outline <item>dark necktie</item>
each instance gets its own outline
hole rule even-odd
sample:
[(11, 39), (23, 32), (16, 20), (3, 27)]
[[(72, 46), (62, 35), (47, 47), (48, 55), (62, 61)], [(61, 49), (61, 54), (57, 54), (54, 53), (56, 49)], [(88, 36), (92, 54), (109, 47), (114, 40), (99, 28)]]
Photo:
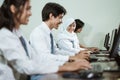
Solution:
[(50, 33), (51, 45), (51, 53), (54, 54), (54, 44), (53, 37), (52, 33)]
[(29, 56), (27, 48), (26, 43), (23, 37), (22, 36), (20, 37), (19, 38), (23, 47), (25, 51), (27, 56)]
[(75, 48), (74, 45), (74, 41), (70, 41), (72, 42), (72, 47)]

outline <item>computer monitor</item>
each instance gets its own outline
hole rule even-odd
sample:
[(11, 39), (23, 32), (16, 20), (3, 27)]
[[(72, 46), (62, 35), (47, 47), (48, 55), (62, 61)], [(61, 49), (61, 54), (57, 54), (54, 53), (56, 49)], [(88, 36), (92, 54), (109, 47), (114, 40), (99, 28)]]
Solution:
[(109, 55), (110, 58), (114, 58), (118, 56), (118, 50), (120, 43), (120, 25), (118, 29), (115, 29), (113, 36), (115, 36), (111, 39), (113, 39), (112, 42), (110, 53), (110, 57)]
[(107, 33), (105, 37), (104, 46), (108, 51), (109, 49), (109, 45), (110, 33)]
[(117, 29), (113, 29), (110, 37), (110, 41), (109, 50), (107, 51), (111, 52), (113, 45), (113, 44), (115, 41), (115, 37), (117, 33)]
[(115, 54), (113, 56), (115, 57), (115, 61), (116, 61), (119, 67), (120, 70), (120, 52), (119, 54), (120, 48), (120, 24), (118, 30), (117, 38), (115, 46), (115, 50), (113, 54)]

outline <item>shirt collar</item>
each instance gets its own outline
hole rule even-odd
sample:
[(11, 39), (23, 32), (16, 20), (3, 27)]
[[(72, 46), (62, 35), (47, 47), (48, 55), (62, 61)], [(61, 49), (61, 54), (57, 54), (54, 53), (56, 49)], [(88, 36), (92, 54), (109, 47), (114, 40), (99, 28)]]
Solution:
[(14, 34), (19, 37), (21, 37), (22, 36), (21, 31), (21, 29), (13, 29), (12, 33), (13, 31), (13, 35)]
[(44, 31), (48, 34), (50, 34), (52, 32), (48, 26), (45, 22), (41, 22), (43, 23), (41, 24)]

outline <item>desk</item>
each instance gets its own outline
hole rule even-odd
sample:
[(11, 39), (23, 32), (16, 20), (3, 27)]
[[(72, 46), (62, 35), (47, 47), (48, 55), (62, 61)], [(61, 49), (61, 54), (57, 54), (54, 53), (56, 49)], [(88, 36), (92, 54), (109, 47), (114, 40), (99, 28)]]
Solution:
[[(58, 73), (54, 74), (50, 74), (44, 75), (39, 79), (37, 80), (84, 80), (82, 79), (76, 79), (64, 78), (60, 75), (62, 74), (56, 74)], [(119, 80), (120, 78), (120, 72), (104, 72), (103, 75), (104, 78), (102, 79), (98, 79), (101, 80)], [(89, 78), (89, 80), (90, 80), (90, 79)], [(92, 78), (92, 80), (93, 80), (93, 79)]]
[[(46, 75), (42, 75), (40, 78), (40, 79), (37, 80), (83, 80), (83, 79), (71, 79), (71, 78), (64, 78), (62, 76), (63, 73), (56, 73), (56, 74), (46, 74)], [(99, 79), (99, 80), (120, 80), (120, 71), (119, 72), (103, 72), (103, 78), (102, 79)], [(102, 65), (102, 67), (105, 67), (107, 69), (109, 68), (110, 69), (111, 68), (112, 69), (118, 68), (116, 67), (116, 62), (115, 61), (109, 61), (109, 62), (95, 62), (90, 64), (101, 64)], [(92, 79), (92, 80), (96, 80), (96, 79)], [(109, 67), (108, 66), (109, 66)], [(89, 79), (90, 80), (90, 79)], [(97, 80), (98, 80), (98, 79)]]

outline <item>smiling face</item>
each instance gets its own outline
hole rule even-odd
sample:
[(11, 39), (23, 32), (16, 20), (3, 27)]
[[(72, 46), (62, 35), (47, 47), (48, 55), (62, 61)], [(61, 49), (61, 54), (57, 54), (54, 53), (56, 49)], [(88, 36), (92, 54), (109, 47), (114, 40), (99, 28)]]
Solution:
[(67, 31), (71, 33), (74, 32), (76, 25), (74, 21), (73, 23), (68, 26), (70, 27), (67, 27)]
[(31, 10), (30, 1), (28, 1), (24, 4), (26, 5), (22, 8), (22, 13), (18, 15), (21, 15), (19, 20), (20, 24), (27, 24), (29, 22), (29, 18), (31, 15)]
[(62, 23), (62, 19), (64, 15), (65, 14), (61, 14), (56, 17), (52, 16), (51, 19), (51, 24), (52, 28), (58, 29), (59, 25)]
[(21, 5), (19, 11), (18, 10), (14, 5), (11, 5), (11, 11), (13, 14), (16, 28), (17, 28), (21, 27), (18, 25), (24, 24), (24, 25), (28, 24), (29, 20), (30, 15), (31, 17), (31, 11), (30, 0), (26, 1), (24, 5)]

